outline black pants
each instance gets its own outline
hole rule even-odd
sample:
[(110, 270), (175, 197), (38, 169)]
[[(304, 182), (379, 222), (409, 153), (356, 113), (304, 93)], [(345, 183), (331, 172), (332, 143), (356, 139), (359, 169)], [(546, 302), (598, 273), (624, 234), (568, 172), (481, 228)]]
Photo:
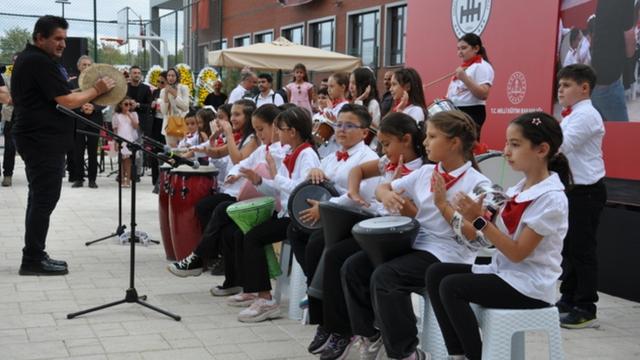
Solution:
[(439, 261), (435, 256), (428, 252), (415, 250), (410, 253), (392, 260), (375, 268), (365, 253), (361, 251), (348, 258), (342, 268), (342, 280), (352, 328), (354, 334), (369, 337), (374, 336), (377, 332), (375, 325), (379, 327), (387, 353), (390, 358), (405, 358), (414, 353), (419, 341), (417, 334), (416, 320), (411, 300), (411, 293), (423, 294), (425, 290), (425, 274), (428, 268)]
[(89, 181), (95, 181), (97, 176), (98, 159), (97, 158), (97, 149), (99, 137), (97, 131), (86, 129), (82, 129), (86, 131), (96, 132), (96, 136), (92, 136), (78, 133), (75, 134), (74, 151), (73, 149), (74, 163), (73, 169), (75, 172), (75, 180), (80, 181), (84, 180), (84, 160), (85, 148), (88, 155), (88, 171), (87, 176)]
[(576, 186), (567, 193), (569, 204), (569, 225), (562, 252), (563, 258), (563, 279), (560, 289), (562, 296), (561, 300), (572, 306), (576, 306), (595, 315), (596, 309), (598, 283), (597, 282), (598, 276), (596, 232), (600, 221), (600, 215), (604, 207), (607, 196), (606, 189), (603, 180), (588, 186)]
[(65, 164), (65, 154), (48, 152), (34, 147), (32, 142), (24, 143), (20, 138), (16, 138), (16, 147), (25, 164), (25, 170), (28, 183), (28, 199), (25, 220), (25, 246), (23, 250), (23, 263), (39, 261), (45, 257), (45, 244), (49, 226), (50, 216), (55, 208), (60, 196)]
[[(220, 238), (221, 230), (226, 226), (230, 224), (234, 224), (227, 214), (226, 210), (228, 206), (236, 202), (235, 198), (223, 193), (218, 193), (206, 198), (210, 201), (206, 204), (212, 205), (215, 204), (213, 212), (205, 226), (203, 232), (201, 239), (197, 246), (193, 252), (200, 257), (206, 260), (218, 255), (220, 251)], [(202, 200), (196, 206), (196, 210), (203, 202)]]
[(8, 121), (4, 123), (3, 133), (5, 141), (3, 159), (3, 176), (12, 176), (14, 171), (16, 150), (14, 141), (12, 136), (11, 131), (13, 125), (13, 121)]
[(486, 119), (486, 109), (485, 105), (476, 105), (472, 106), (461, 106), (457, 108), (466, 113), (473, 119), (477, 126), (478, 141), (480, 138), (481, 129)]
[[(165, 140), (161, 133), (161, 130), (163, 119), (154, 117), (153, 118), (151, 137), (155, 140), (165, 145)], [(152, 184), (156, 186), (159, 175), (159, 164), (156, 158), (150, 157), (149, 160), (149, 166), (152, 172)]]
[(426, 279), (429, 297), (450, 355), (465, 355), (469, 360), (481, 359), (482, 345), (477, 320), (469, 304), (473, 303), (490, 308), (517, 309), (534, 309), (547, 307), (551, 305), (543, 301), (525, 296), (512, 287), (498, 276), (493, 274), (471, 274), (471, 265), (461, 264), (441, 263), (432, 265), (427, 272)]
[[(319, 263), (322, 251), (324, 248), (324, 238), (322, 230), (318, 230), (309, 235), (299, 229), (292, 222), (287, 230), (287, 238), (290, 240), (293, 252), (305, 275), (307, 280), (307, 286), (310, 286), (312, 280)], [(324, 320), (322, 311), (323, 305), (320, 299), (308, 296), (309, 306), (309, 320), (310, 324), (322, 324)]]
[(242, 249), (242, 284), (244, 292), (251, 293), (271, 290), (271, 285), (265, 251), (265, 246), (282, 241), (287, 237), (287, 230), (291, 220), (288, 217), (278, 218), (274, 211), (272, 218), (255, 227), (248, 232), (244, 237)]
[(219, 236), (220, 240), (221, 253), (225, 260), (224, 265), (224, 273), (225, 279), (222, 287), (225, 288), (233, 287), (241, 285), (241, 277), (243, 264), (242, 259), (242, 247), (244, 235), (238, 227), (233, 222), (223, 226), (220, 230)]

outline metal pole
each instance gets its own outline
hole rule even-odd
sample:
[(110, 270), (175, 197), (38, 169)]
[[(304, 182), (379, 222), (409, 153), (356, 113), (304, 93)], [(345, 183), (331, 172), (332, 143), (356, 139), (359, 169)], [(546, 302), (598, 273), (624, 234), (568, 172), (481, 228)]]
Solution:
[(177, 55), (178, 57), (178, 12), (176, 9), (175, 14), (175, 40), (174, 45), (175, 53), (173, 66), (175, 66), (178, 62)]
[(94, 33), (94, 63), (98, 63), (98, 48), (97, 27), (97, 0), (93, 0), (93, 13)]

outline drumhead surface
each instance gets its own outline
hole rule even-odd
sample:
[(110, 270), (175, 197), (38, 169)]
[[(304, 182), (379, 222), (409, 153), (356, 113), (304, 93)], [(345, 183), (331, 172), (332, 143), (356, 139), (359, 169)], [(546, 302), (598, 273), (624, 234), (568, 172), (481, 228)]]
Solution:
[(383, 216), (364, 220), (358, 223), (358, 227), (359, 226), (366, 229), (383, 229), (395, 227), (404, 226), (411, 223), (412, 219), (410, 217), (400, 216)]
[(524, 174), (522, 172), (514, 171), (503, 156), (502, 152), (495, 151), (476, 156), (476, 160), (481, 172), (490, 179), (492, 183), (499, 185), (506, 189), (515, 185), (522, 179), (524, 178)]
[(313, 184), (309, 181), (305, 181), (297, 186), (292, 192), (289, 198), (288, 206), (290, 217), (301, 229), (309, 231), (317, 230), (322, 227), (322, 220), (312, 226), (312, 225), (302, 222), (299, 217), (300, 212), (311, 207), (307, 202), (307, 199), (313, 199), (322, 202), (327, 201), (332, 197), (339, 195), (332, 183), (326, 181), (319, 184)]
[(196, 169), (188, 165), (179, 165), (179, 166), (171, 170), (171, 173), (178, 173), (201, 174), (216, 174), (218, 173), (218, 169), (214, 166), (208, 165), (204, 166), (200, 166)]

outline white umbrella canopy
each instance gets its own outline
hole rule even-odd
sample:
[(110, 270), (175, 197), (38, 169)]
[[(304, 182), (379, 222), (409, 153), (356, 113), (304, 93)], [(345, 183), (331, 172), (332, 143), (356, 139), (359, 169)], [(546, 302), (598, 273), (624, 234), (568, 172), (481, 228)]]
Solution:
[(293, 43), (281, 37), (270, 43), (260, 43), (247, 46), (213, 51), (208, 53), (208, 61), (210, 66), (237, 67), (249, 67), (257, 69), (280, 70), (290, 70), (298, 63), (303, 63), (309, 71), (329, 72), (344, 71), (351, 71), (361, 66), (360, 58)]

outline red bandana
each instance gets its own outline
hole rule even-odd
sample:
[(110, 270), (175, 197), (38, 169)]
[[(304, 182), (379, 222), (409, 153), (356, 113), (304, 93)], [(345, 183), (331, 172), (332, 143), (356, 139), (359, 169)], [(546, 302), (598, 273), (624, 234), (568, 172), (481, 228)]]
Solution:
[(487, 144), (485, 143), (476, 142), (472, 150), (474, 155), (478, 155), (486, 153), (489, 151), (489, 148)]
[(305, 142), (297, 147), (294, 151), (286, 155), (283, 160), (283, 164), (285, 165), (288, 170), (289, 174), (289, 178), (292, 174), (294, 169), (297, 158), (302, 151), (307, 148), (311, 147), (310, 143)]
[[(385, 172), (395, 172), (398, 166), (397, 162), (396, 164), (388, 163), (385, 168)], [(403, 164), (400, 171), (400, 175), (403, 176), (407, 175), (412, 172), (412, 170), (406, 167), (405, 164)]]
[(332, 107), (334, 108), (339, 104), (345, 101), (345, 99), (344, 98), (340, 98), (338, 99), (333, 99), (332, 102)]
[(345, 161), (349, 158), (349, 154), (348, 151), (336, 151), (336, 157), (338, 161)]
[[(461, 66), (466, 69), (467, 68), (473, 64), (477, 63), (481, 63), (483, 59), (482, 56), (478, 55), (475, 56), (467, 61), (464, 61)], [(457, 80), (457, 77), (454, 75), (452, 79), (453, 81)]]
[[(445, 182), (445, 189), (448, 190), (461, 178), (463, 177), (466, 172), (465, 170), (462, 174), (458, 175), (460, 176), (455, 177), (446, 172), (441, 172), (440, 173), (438, 164), (436, 164), (434, 171), (438, 172), (443, 178)], [(431, 192), (433, 192), (433, 187), (431, 187)], [(432, 183), (433, 181), (433, 176), (432, 178)]]
[(565, 108), (561, 111), (561, 116), (564, 118), (570, 115), (572, 111), (572, 107), (570, 106), (569, 106)]
[(243, 131), (235, 131), (237, 132), (233, 132), (233, 136), (234, 140), (236, 143), (236, 145), (240, 145), (239, 144), (242, 138), (243, 133), (241, 132)]
[(516, 203), (515, 196), (508, 201), (504, 209), (501, 214), (503, 221), (509, 232), (509, 234), (513, 234), (516, 230), (522, 216), (527, 207), (531, 204), (533, 200), (527, 201), (520, 203)]

